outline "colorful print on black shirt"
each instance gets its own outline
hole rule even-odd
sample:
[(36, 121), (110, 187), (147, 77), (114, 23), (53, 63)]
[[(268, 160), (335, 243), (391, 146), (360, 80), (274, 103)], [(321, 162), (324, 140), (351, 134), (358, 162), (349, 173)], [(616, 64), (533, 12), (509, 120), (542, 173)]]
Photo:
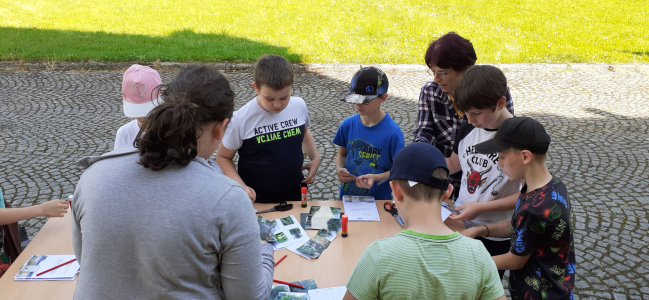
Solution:
[(524, 268), (510, 271), (510, 286), (512, 299), (530, 300), (551, 299), (573, 299), (573, 289), (576, 269), (571, 218), (571, 205), (569, 200), (566, 186), (556, 175), (547, 185), (527, 193), (527, 186), (524, 186), (515, 208), (511, 223), (512, 232), (510, 253), (520, 256), (531, 255)]

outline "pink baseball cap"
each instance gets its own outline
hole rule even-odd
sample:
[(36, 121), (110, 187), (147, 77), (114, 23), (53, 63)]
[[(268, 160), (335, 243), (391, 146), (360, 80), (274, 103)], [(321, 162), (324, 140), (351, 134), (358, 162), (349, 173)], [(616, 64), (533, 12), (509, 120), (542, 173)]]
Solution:
[(148, 113), (162, 101), (161, 97), (153, 99), (152, 96), (158, 93), (152, 93), (155, 88), (162, 84), (161, 79), (157, 71), (149, 67), (134, 64), (125, 71), (123, 78), (122, 89), (124, 114), (128, 117), (133, 118), (146, 117)]

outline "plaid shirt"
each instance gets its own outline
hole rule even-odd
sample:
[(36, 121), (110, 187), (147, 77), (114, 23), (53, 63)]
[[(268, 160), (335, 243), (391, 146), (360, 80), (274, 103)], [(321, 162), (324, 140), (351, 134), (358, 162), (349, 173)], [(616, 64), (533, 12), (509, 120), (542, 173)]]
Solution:
[[(414, 137), (413, 142), (423, 142), (431, 144), (438, 148), (442, 152), (445, 157), (450, 157), (453, 152), (453, 148), (456, 131), (466, 119), (465, 115), (463, 119), (460, 119), (452, 103), (448, 93), (442, 91), (438, 84), (430, 80), (422, 87), (419, 99), (419, 107), (417, 127), (414, 133)], [(514, 107), (508, 87), (506, 97), (506, 107), (514, 115)]]

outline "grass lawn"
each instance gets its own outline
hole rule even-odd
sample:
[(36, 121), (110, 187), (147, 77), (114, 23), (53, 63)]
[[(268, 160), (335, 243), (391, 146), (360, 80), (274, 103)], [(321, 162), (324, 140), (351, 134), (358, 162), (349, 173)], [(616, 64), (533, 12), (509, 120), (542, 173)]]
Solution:
[(452, 30), (472, 40), (480, 63), (576, 63), (580, 62), (649, 63), (649, 12), (647, 0), (562, 0), (440, 0), (436, 1), (406, 0), (379, 1), (357, 0), (295, 0), (219, 1), (179, 0), (175, 1), (59, 0), (0, 0), (0, 60), (117, 61), (221, 61), (247, 62), (267, 53), (282, 54), (294, 62), (309, 63), (423, 63), (424, 52), (431, 39)]

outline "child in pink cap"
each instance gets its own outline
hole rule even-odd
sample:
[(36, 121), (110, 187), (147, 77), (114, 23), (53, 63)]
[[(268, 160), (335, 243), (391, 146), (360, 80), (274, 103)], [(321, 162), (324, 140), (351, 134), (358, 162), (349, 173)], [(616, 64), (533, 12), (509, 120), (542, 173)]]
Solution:
[(130, 118), (134, 118), (134, 120), (119, 128), (116, 135), (114, 150), (126, 146), (132, 147), (144, 119), (150, 111), (160, 103), (159, 92), (156, 88), (162, 84), (160, 76), (157, 71), (149, 67), (134, 64), (125, 71), (123, 78), (122, 89), (124, 114)]

